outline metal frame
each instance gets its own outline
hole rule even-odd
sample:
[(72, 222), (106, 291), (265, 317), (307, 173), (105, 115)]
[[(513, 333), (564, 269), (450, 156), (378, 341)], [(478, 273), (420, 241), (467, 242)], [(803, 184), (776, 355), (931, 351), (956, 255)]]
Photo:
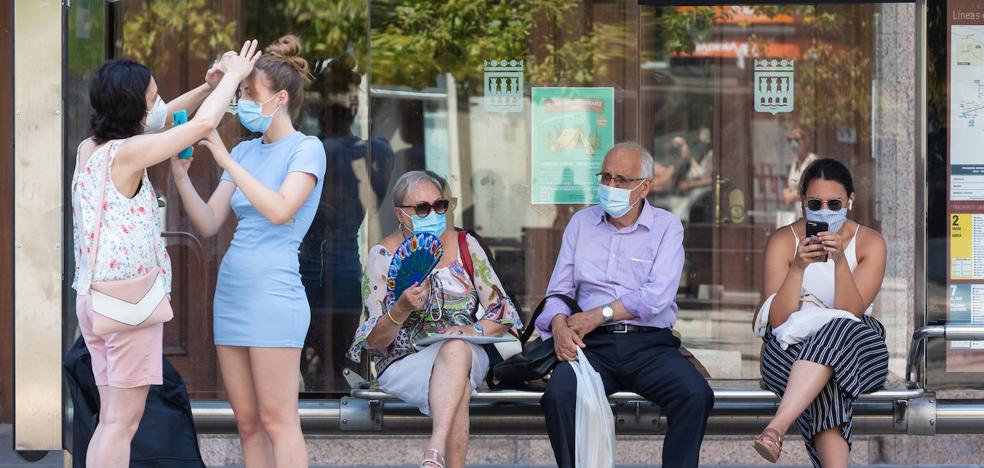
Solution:
[(63, 255), (62, 240), (63, 148), (62, 90), (63, 74), (63, 2), (52, 0), (14, 2), (14, 191), (14, 352), (14, 448), (19, 451), (61, 450), (62, 446), (62, 277)]
[[(61, 448), (61, 363), (62, 217), (50, 215), (62, 211), (62, 75), (49, 72), (63, 69), (62, 3), (54, 0), (16, 2), (14, 13), (14, 71), (15, 107), (14, 139), (31, 143), (15, 146), (15, 329), (15, 447), (19, 450), (57, 450)], [(862, 433), (898, 433), (919, 434), (984, 432), (984, 403), (976, 401), (939, 400), (924, 394), (925, 371), (905, 389), (890, 390), (864, 396), (857, 406), (856, 429)], [(384, 393), (357, 389), (351, 396), (337, 400), (301, 401), (300, 415), (306, 433), (395, 431), (401, 433), (430, 431), (430, 421), (411, 406), (395, 401)], [(916, 74), (915, 169), (916, 183), (914, 275), (915, 328), (926, 323), (926, 196), (925, 177), (927, 160), (926, 61), (926, 0), (918, 0), (916, 4)], [(473, 399), (473, 431), (477, 433), (542, 433), (543, 423), (536, 392), (507, 391), (481, 393)], [(768, 391), (720, 388), (715, 390), (716, 406), (708, 428), (711, 433), (751, 433), (761, 429), (775, 411), (779, 399)], [(665, 433), (665, 418), (656, 407), (633, 394), (622, 393), (612, 396), (619, 433)], [(192, 403), (197, 426), (202, 433), (229, 433), (235, 429), (235, 421), (228, 401), (196, 401)], [(906, 371), (926, 368), (919, 354), (923, 337), (952, 337), (957, 328), (920, 328), (911, 345)], [(683, 2), (666, 4), (719, 4), (723, 2)], [(959, 339), (965, 339), (971, 331), (963, 331)]]
[[(927, 261), (926, 257), (927, 247), (927, 205), (926, 170), (928, 162), (928, 149), (927, 142), (928, 118), (926, 101), (927, 95), (927, 0), (918, 0), (915, 5), (915, 80), (916, 84), (915, 95), (914, 149), (916, 153), (914, 159), (915, 192), (914, 209), (916, 215), (914, 221), (914, 245), (915, 249), (913, 253), (914, 301), (913, 329), (918, 329), (928, 323), (927, 297)], [(926, 387), (925, 372), (919, 384), (921, 386)], [(907, 374), (913, 363), (907, 361)]]

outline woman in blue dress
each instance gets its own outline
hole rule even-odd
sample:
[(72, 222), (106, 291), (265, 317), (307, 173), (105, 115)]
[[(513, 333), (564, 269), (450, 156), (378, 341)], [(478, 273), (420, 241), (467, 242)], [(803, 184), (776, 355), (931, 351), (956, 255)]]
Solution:
[(308, 463), (298, 412), (298, 388), (301, 352), (310, 321), (310, 309), (299, 274), (298, 249), (317, 211), (326, 165), (324, 147), (318, 139), (296, 131), (291, 120), (299, 115), (309, 74), (307, 62), (299, 56), (300, 42), (294, 35), (284, 36), (266, 48), (250, 76), (240, 84), (237, 112), (241, 123), (251, 132), (263, 133), (262, 137), (240, 143), (229, 153), (216, 132), (202, 142), (225, 172), (207, 203), (201, 198), (188, 177), (189, 160), (172, 159), (172, 173), (189, 217), (197, 230), (206, 237), (216, 234), (226, 221), (232, 208), (238, 221), (233, 240), (222, 261), (214, 301), (214, 336), (222, 377), (235, 415), (246, 467), (306, 467)]

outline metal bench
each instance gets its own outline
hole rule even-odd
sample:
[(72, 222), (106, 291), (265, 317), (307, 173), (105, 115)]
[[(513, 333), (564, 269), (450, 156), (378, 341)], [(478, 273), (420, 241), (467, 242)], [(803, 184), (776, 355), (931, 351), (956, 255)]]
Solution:
[[(929, 435), (949, 433), (984, 433), (984, 400), (939, 400), (927, 393), (913, 377), (924, 365), (919, 361), (925, 340), (931, 338), (950, 340), (984, 340), (984, 327), (963, 325), (932, 325), (921, 328), (914, 333), (907, 357), (906, 381), (874, 393), (863, 395), (855, 406), (855, 432), (863, 434), (896, 434)], [(416, 407), (406, 404), (377, 389), (368, 388), (364, 380), (349, 373), (354, 389), (349, 396), (336, 400), (301, 401), (300, 413), (304, 432), (323, 433), (353, 432), (358, 433), (429, 433), (431, 426), (430, 418), (420, 414)], [(544, 434), (545, 426), (539, 402), (542, 392), (523, 390), (481, 391), (471, 399), (471, 431), (477, 434)], [(737, 381), (711, 381), (716, 404), (708, 423), (709, 434), (755, 434), (762, 430), (778, 408), (779, 399), (774, 393), (750, 386), (756, 382), (744, 381), (745, 387), (736, 386)], [(663, 434), (666, 429), (666, 419), (659, 407), (633, 393), (619, 392), (610, 397), (616, 420), (616, 431), (621, 434)], [(209, 402), (195, 401), (192, 409), (201, 432), (227, 432), (236, 426), (228, 402)]]

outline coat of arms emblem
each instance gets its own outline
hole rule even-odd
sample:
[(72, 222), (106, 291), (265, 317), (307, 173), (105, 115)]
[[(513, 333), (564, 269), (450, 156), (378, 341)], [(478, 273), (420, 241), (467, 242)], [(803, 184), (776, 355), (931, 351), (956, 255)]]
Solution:
[(522, 112), (524, 105), (524, 62), (515, 60), (492, 60), (484, 62), (484, 109), (488, 112), (508, 113), (513, 112)]
[(794, 61), (790, 59), (766, 59), (764, 60), (755, 60), (754, 75), (754, 109), (758, 112), (767, 112), (773, 114), (792, 112), (794, 107)]

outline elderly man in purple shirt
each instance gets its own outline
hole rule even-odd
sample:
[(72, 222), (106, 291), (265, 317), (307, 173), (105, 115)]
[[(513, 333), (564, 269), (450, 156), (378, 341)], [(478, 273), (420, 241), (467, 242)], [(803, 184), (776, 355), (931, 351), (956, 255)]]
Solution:
[(556, 355), (561, 362), (554, 370), (541, 402), (557, 464), (562, 468), (574, 467), (575, 414), (577, 381), (569, 362), (576, 359), (576, 348), (581, 347), (590, 364), (600, 373), (607, 395), (623, 390), (632, 391), (659, 405), (667, 415), (669, 427), (665, 438), (662, 467), (698, 467), (700, 447), (713, 401), (713, 394), (705, 379), (679, 351), (680, 341), (672, 332), (677, 313), (675, 298), (684, 262), (683, 229), (680, 220), (670, 213), (649, 205), (645, 198), (650, 188), (655, 160), (644, 148), (634, 143), (619, 143), (607, 153), (599, 177), (599, 204), (577, 212), (566, 228), (559, 256), (549, 284), (548, 295), (562, 294), (573, 298), (584, 312), (572, 313), (560, 299), (549, 299), (535, 325), (544, 339), (553, 337)]

